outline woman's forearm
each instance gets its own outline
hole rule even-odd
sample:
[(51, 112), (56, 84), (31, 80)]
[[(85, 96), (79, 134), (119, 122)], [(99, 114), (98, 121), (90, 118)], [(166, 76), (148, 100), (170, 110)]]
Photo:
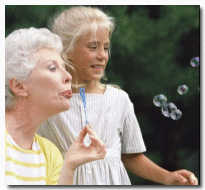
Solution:
[(70, 168), (70, 167), (69, 163), (68, 163), (64, 161), (61, 172), (60, 171), (60, 176), (58, 181), (58, 185), (73, 185), (73, 182), (74, 170)]
[(141, 177), (158, 183), (165, 184), (166, 182), (166, 177), (168, 173), (170, 172), (162, 168), (153, 162), (143, 154), (123, 154), (122, 156), (122, 160), (127, 170)]

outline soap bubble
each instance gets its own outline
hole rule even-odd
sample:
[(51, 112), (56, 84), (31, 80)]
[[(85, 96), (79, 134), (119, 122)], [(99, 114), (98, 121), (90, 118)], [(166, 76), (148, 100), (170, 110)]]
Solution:
[(186, 85), (182, 85), (180, 86), (179, 86), (177, 90), (180, 95), (183, 95), (187, 93), (188, 91), (188, 87)]
[(190, 63), (192, 67), (198, 67), (199, 65), (199, 57), (195, 57), (191, 59)]
[(156, 95), (153, 100), (154, 105), (158, 107), (161, 107), (166, 104), (167, 100), (166, 96), (165, 96), (162, 94), (158, 95)]
[(161, 112), (162, 110), (162, 114), (167, 117), (170, 117), (171, 113), (176, 111), (177, 109), (176, 105), (172, 103), (168, 103), (163, 106), (162, 107)]
[(170, 115), (173, 120), (179, 120), (181, 118), (182, 114), (183, 113), (179, 110), (174, 110), (176, 111), (173, 111)]

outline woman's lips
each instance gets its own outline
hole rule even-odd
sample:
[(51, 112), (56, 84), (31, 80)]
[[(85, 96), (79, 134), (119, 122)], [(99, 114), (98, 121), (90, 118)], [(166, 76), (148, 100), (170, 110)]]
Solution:
[(71, 98), (73, 94), (72, 95), (72, 90), (70, 89), (71, 90), (67, 90), (61, 93), (60, 95), (61, 95), (67, 98)]

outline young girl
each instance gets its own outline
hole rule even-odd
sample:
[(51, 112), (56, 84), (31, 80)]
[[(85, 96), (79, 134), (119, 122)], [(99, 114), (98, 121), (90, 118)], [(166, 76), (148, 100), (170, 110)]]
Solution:
[[(103, 85), (100, 81), (103, 76), (110, 53), (110, 40), (114, 27), (114, 23), (113, 18), (109, 17), (99, 9), (96, 8), (77, 6), (64, 11), (56, 17), (52, 28), (54, 33), (58, 34), (62, 39), (64, 47), (63, 56), (67, 63), (74, 67), (70, 72), (73, 78), (73, 97), (71, 100), (71, 109), (65, 112), (59, 114), (47, 120), (43, 124), (38, 132), (43, 136), (49, 139), (58, 147), (64, 156), (69, 147), (85, 124), (85, 117), (83, 104), (76, 84), (85, 86), (86, 95), (86, 113), (89, 124), (92, 125), (96, 133), (105, 144), (107, 149), (105, 159), (85, 164), (76, 169), (74, 177), (74, 184), (79, 185), (131, 185), (126, 169), (127, 169), (135, 174), (158, 183), (169, 185), (191, 185), (198, 184), (197, 180), (191, 172), (184, 170), (170, 172), (156, 165), (142, 153), (146, 150), (138, 122), (135, 115), (133, 105), (127, 93), (110, 85)], [(87, 146), (90, 143), (87, 137), (84, 142)]]

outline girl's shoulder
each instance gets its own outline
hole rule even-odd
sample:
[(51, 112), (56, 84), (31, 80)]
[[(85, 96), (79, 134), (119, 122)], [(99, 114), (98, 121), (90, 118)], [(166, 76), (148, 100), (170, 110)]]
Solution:
[(106, 93), (111, 96), (115, 97), (119, 99), (129, 99), (129, 97), (128, 93), (123, 90), (117, 86), (113, 85), (106, 85), (106, 89), (107, 91)]

